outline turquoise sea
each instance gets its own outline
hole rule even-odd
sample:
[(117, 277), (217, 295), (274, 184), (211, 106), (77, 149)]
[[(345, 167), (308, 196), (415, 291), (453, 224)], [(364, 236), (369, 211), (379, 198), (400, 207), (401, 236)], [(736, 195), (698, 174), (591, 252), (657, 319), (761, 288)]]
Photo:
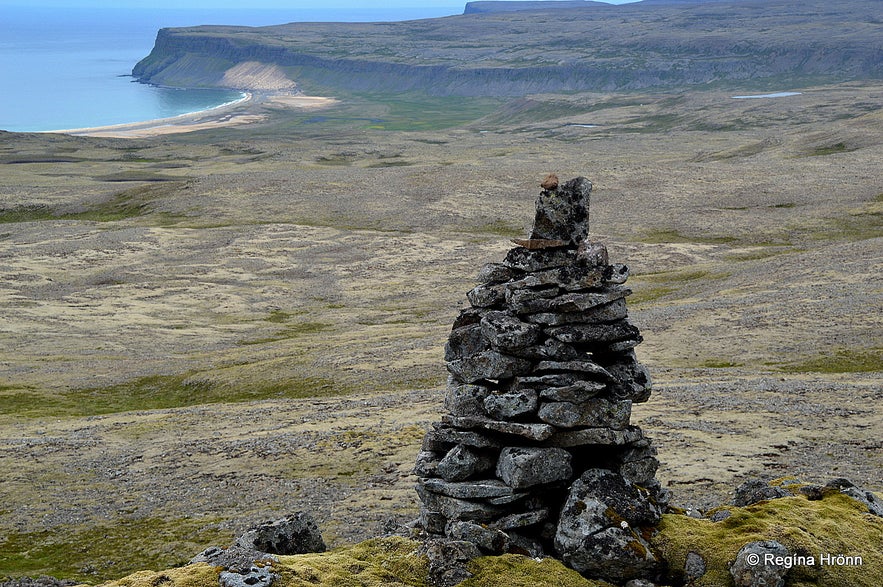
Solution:
[(406, 8), (299, 9), (283, 10), (210, 9), (196, 10), (154, 9), (145, 8), (53, 9), (6, 5), (0, 0), (0, 130), (25, 132), (68, 129), (118, 124), (163, 118), (208, 109), (239, 98), (240, 92), (162, 88), (136, 83), (130, 75), (133, 66), (150, 52), (158, 30), (164, 27), (222, 24), (258, 26), (300, 21), (375, 21), (416, 19), (448, 15), (457, 12), (450, 7), (428, 6)]

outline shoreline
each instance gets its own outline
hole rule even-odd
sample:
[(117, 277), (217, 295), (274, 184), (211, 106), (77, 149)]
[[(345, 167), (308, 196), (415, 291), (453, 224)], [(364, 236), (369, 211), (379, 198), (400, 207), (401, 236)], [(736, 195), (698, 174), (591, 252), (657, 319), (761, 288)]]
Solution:
[(324, 108), (338, 101), (333, 98), (299, 95), (283, 93), (270, 93), (258, 95), (253, 91), (243, 90), (244, 97), (207, 109), (171, 117), (111, 125), (46, 131), (37, 131), (41, 134), (63, 134), (74, 136), (109, 138), (145, 138), (164, 135), (186, 133), (207, 129), (250, 124), (262, 121), (267, 118), (267, 114), (256, 112), (254, 107), (261, 104), (280, 106), (286, 108), (315, 109)]

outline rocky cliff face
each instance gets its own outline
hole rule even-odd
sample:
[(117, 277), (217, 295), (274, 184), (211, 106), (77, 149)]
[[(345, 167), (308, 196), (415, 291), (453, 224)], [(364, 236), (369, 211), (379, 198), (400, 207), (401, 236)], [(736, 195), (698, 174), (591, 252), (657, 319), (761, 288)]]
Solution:
[(202, 27), (160, 30), (152, 52), (132, 72), (142, 82), (176, 86), (231, 87), (225, 77), (232, 68), (248, 62), (277, 66), (289, 80), (313, 88), (332, 90), (402, 92), (415, 90), (437, 95), (465, 95), (515, 96), (539, 92), (604, 91), (705, 84), (727, 80), (771, 80), (787, 84), (803, 78), (842, 80), (883, 77), (883, 46), (875, 19), (879, 5), (872, 0), (849, 0), (835, 4), (812, 0), (795, 7), (792, 1), (774, 0), (767, 2), (721, 2), (704, 5), (631, 5), (598, 7), (595, 2), (581, 8), (470, 15), (395, 23), (302, 23), (258, 28), (236, 27)]

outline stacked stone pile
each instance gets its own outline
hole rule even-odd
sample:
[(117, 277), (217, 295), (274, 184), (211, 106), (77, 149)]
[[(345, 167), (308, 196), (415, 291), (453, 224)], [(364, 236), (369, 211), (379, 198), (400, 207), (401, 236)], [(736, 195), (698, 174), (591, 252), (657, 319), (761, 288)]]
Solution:
[(631, 404), (649, 399), (651, 378), (632, 350), (643, 340), (637, 328), (628, 322), (626, 306), (628, 267), (609, 263), (605, 246), (588, 241), (588, 211), (591, 182), (578, 177), (560, 186), (546, 181), (539, 199), (531, 238), (517, 241), (502, 263), (485, 265), (478, 274), (479, 285), (466, 295), (471, 305), (456, 318), (444, 353), (450, 375), (445, 404), (448, 413), (426, 435), (415, 469), (422, 506), (420, 524), (429, 534), (472, 543), (485, 553), (518, 552), (535, 556), (555, 554), (584, 574), (619, 582), (655, 574), (657, 563), (646, 539), (662, 512), (664, 497), (655, 476), (658, 465), (655, 450), (640, 428), (630, 424)]

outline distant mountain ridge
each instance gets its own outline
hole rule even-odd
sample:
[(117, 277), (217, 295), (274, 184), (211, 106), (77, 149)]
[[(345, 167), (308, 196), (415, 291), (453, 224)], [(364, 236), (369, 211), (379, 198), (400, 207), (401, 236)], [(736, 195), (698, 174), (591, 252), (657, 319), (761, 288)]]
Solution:
[[(472, 2), (467, 2), (463, 14), (475, 14), (497, 12), (505, 12), (585, 7), (596, 5), (607, 7), (612, 5), (608, 2), (589, 0), (540, 0), (532, 1), (498, 0), (479, 0)], [(724, 2), (731, 2), (735, 0), (639, 0), (635, 3), (646, 5), (696, 4)]]
[(585, 5), (544, 10), (477, 13), (441, 18), (389, 23), (296, 23), (266, 27), (208, 26), (160, 30), (152, 53), (138, 64), (132, 72), (140, 81), (163, 85), (191, 87), (226, 87), (227, 71), (244, 63), (270, 65), (310, 92), (364, 91), (379, 92), (419, 91), (436, 95), (476, 95), (515, 96), (538, 92), (607, 91), (729, 82), (767, 83), (784, 86), (809, 80), (832, 82), (883, 77), (883, 40), (879, 0), (806, 0), (740, 0), (689, 5), (645, 2), (617, 5), (589, 2)]
[(527, 1), (484, 0), (472, 2), (467, 2), (463, 13), (464, 15), (503, 12), (508, 12), (532, 10), (541, 10), (567, 8), (575, 8), (584, 7), (592, 5), (605, 6), (610, 6), (610, 4), (602, 2), (596, 2), (592, 0), (551, 0)]

